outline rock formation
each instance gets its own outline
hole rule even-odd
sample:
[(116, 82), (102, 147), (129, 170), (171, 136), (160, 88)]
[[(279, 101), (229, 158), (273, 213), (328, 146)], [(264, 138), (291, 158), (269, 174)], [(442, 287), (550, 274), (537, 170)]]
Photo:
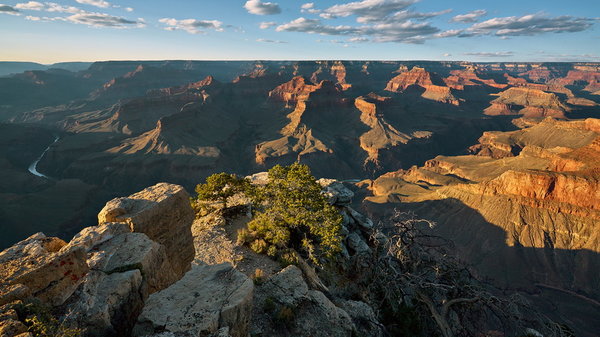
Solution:
[[(432, 232), (452, 240), (457, 244), (459, 255), (474, 265), (478, 271), (503, 287), (531, 289), (543, 285), (581, 294), (593, 302), (600, 296), (596, 288), (597, 279), (591, 270), (599, 266), (600, 243), (594, 226), (600, 218), (598, 162), (599, 119), (565, 122), (548, 118), (517, 131), (484, 133), (479, 144), (470, 148), (475, 155), (449, 157), (439, 156), (422, 166), (384, 175), (375, 180), (370, 188), (374, 196), (367, 198), (374, 212), (382, 211), (376, 205), (381, 202), (402, 202), (400, 209), (413, 210), (439, 223)], [(499, 256), (504, 262), (498, 265)], [(448, 218), (448, 212), (456, 215)]]
[(64, 325), (81, 327), (86, 336), (128, 336), (148, 296), (168, 287), (181, 278), (190, 267), (194, 252), (190, 227), (194, 216), (188, 201), (188, 195), (181, 186), (162, 183), (128, 197), (111, 200), (98, 216), (99, 225), (85, 228), (72, 239), (68, 244), (57, 238), (48, 238), (39, 233), (0, 253), (0, 271), (2, 278), (0, 285), (0, 305), (15, 305), (35, 298), (65, 314)]
[(491, 102), (491, 106), (485, 109), (485, 114), (490, 115), (504, 115), (521, 114), (527, 117), (546, 117), (565, 118), (564, 112), (569, 110), (559, 99), (555, 94), (549, 93), (536, 89), (532, 89), (524, 87), (512, 87), (498, 94), (499, 97), (495, 99)]
[(166, 248), (167, 255), (174, 271), (179, 279), (189, 269), (195, 253), (189, 225), (194, 218), (194, 213), (188, 204), (189, 196), (183, 187), (176, 185), (161, 183), (124, 198), (119, 198), (109, 201), (99, 214), (98, 219), (99, 224), (110, 222), (123, 222), (128, 224), (131, 231), (137, 233), (144, 233), (151, 239), (162, 245)]
[(393, 92), (402, 92), (413, 86), (424, 88), (426, 90), (420, 95), (424, 98), (455, 105), (459, 105), (459, 100), (453, 96), (450, 88), (443, 85), (442, 79), (428, 72), (424, 68), (414, 67), (410, 71), (402, 73), (391, 79), (386, 86), (385, 90)]
[(229, 335), (233, 337), (244, 337), (248, 335), (248, 328), (251, 317), (254, 285), (248, 277), (232, 268), (231, 264), (220, 264), (208, 266), (195, 266), (180, 280), (168, 288), (149, 297), (142, 312), (138, 318), (134, 331), (134, 336), (145, 336), (160, 332), (171, 332), (179, 336), (197, 336), (206, 335), (217, 332), (221, 327), (228, 327)]

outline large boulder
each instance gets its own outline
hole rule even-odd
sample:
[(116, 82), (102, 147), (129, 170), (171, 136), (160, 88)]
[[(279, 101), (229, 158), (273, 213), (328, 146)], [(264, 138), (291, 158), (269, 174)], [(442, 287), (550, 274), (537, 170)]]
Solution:
[(331, 336), (352, 336), (355, 329), (352, 319), (344, 310), (336, 306), (323, 292), (316, 290), (311, 290), (304, 279), (302, 271), (297, 267), (292, 265), (287, 267), (278, 273), (270, 277), (264, 284), (259, 287), (255, 301), (255, 308), (264, 310), (253, 315), (252, 331), (270, 336), (304, 336), (308, 337)]
[(166, 254), (164, 246), (151, 240), (144, 233), (130, 233), (128, 225), (121, 223), (106, 223), (102, 225), (85, 228), (70, 241), (62, 250), (69, 250), (77, 247), (87, 249), (87, 263), (92, 271), (85, 277), (82, 285), (68, 302), (66, 308), (68, 320), (74, 325), (84, 327), (88, 336), (128, 336), (138, 316), (149, 293), (155, 292), (167, 287), (177, 281), (177, 277)]
[(86, 276), (82, 285), (73, 296), (67, 307), (66, 319), (68, 323), (84, 328), (86, 336), (129, 336), (134, 323), (142, 308), (145, 298), (142, 285), (143, 281), (142, 273), (137, 269), (109, 274), (100, 271), (92, 271)]
[(189, 202), (189, 195), (182, 186), (165, 183), (159, 183), (127, 197), (114, 199), (108, 202), (98, 215), (99, 224), (107, 222), (124, 222), (128, 224), (132, 232), (138, 232), (146, 234), (150, 239), (164, 246), (168, 257), (175, 273), (181, 278), (190, 268), (195, 252), (190, 228), (194, 219), (194, 213)]
[(148, 293), (153, 293), (169, 286), (179, 279), (173, 270), (167, 255), (164, 246), (157, 243), (151, 240), (143, 233), (125, 233), (97, 246), (89, 253), (88, 263), (92, 269), (102, 271), (108, 274), (127, 271), (136, 269), (140, 271), (144, 277), (144, 282)]
[(63, 252), (59, 250), (67, 243), (57, 238), (49, 238), (41, 233), (37, 233), (0, 253), (0, 305), (31, 296), (35, 297), (51, 305), (61, 305), (74, 292), (88, 271), (85, 250), (81, 248), (76, 248)]
[(234, 337), (246, 337), (248, 333), (248, 327), (251, 316), (254, 286), (252, 281), (246, 276), (233, 268), (229, 263), (215, 265), (195, 266), (180, 280), (168, 288), (153, 294), (147, 300), (143, 310), (139, 317), (133, 332), (133, 336), (148, 336), (160, 332), (170, 332), (177, 336), (202, 336), (217, 332), (221, 328), (228, 327), (230, 335)]

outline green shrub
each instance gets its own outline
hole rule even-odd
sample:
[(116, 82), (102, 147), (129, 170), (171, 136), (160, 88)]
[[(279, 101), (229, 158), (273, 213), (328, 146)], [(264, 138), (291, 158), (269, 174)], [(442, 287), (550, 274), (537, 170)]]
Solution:
[(298, 259), (289, 253), (290, 249), (303, 251), (316, 262), (321, 254), (329, 259), (341, 251), (341, 225), (342, 217), (336, 208), (330, 205), (321, 193), (322, 188), (311, 174), (308, 166), (295, 163), (286, 167), (278, 165), (268, 171), (268, 184), (256, 188), (252, 191), (254, 204), (255, 216), (248, 224), (248, 232), (244, 235), (245, 240), (254, 240), (249, 246), (258, 253), (268, 252), (272, 256), (277, 255), (290, 262)]
[[(234, 174), (223, 173), (214, 174), (208, 177), (207, 178), (204, 184), (198, 184), (195, 189), (197, 196), (197, 201), (206, 202), (206, 201), (221, 202), (224, 208), (226, 208), (228, 199), (238, 193), (249, 191), (251, 188), (250, 180), (238, 177)], [(196, 209), (200, 209), (202, 204), (197, 205), (191, 204)]]

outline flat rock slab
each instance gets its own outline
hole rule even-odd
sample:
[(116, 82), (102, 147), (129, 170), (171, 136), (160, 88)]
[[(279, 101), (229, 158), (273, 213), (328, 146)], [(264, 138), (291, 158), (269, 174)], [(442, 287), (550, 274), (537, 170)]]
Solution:
[(133, 331), (133, 336), (146, 336), (161, 332), (171, 332), (178, 336), (203, 336), (217, 332), (220, 328), (228, 327), (230, 335), (234, 337), (247, 336), (249, 322), (251, 317), (254, 286), (253, 282), (246, 276), (233, 268), (230, 264), (221, 264), (217, 265), (194, 266), (183, 278), (168, 288), (151, 295), (148, 299)]

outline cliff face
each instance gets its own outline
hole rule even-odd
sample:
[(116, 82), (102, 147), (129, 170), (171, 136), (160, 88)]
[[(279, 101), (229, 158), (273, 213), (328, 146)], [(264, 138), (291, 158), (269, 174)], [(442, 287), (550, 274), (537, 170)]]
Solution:
[(573, 292), (588, 298), (591, 302), (599, 300), (598, 276), (590, 270), (600, 267), (600, 239), (597, 226), (600, 215), (600, 173), (599, 120), (559, 121), (549, 118), (518, 131), (484, 133), (479, 144), (470, 148), (474, 155), (450, 157), (439, 156), (420, 167), (386, 174), (375, 180), (370, 188), (374, 196), (366, 198), (374, 212), (380, 212), (377, 203), (388, 202), (403, 202), (397, 207), (414, 210), (439, 222), (433, 231), (454, 241), (460, 256), (472, 263), (481, 274), (506, 287), (532, 290), (541, 284), (561, 289), (566, 293)]
[(498, 94), (499, 97), (495, 99), (491, 102), (491, 106), (484, 110), (486, 115), (502, 115), (521, 114), (527, 117), (546, 117), (565, 118), (564, 112), (569, 110), (559, 99), (554, 93), (547, 93), (541, 90), (524, 87), (512, 87)]
[(424, 88), (426, 90), (420, 95), (424, 98), (432, 100), (455, 105), (459, 105), (459, 100), (453, 96), (449, 87), (443, 86), (443, 81), (436, 76), (428, 72), (424, 68), (414, 67), (410, 71), (402, 73), (391, 79), (386, 86), (385, 90), (393, 92), (399, 92), (404, 91), (410, 87), (413, 86)]

